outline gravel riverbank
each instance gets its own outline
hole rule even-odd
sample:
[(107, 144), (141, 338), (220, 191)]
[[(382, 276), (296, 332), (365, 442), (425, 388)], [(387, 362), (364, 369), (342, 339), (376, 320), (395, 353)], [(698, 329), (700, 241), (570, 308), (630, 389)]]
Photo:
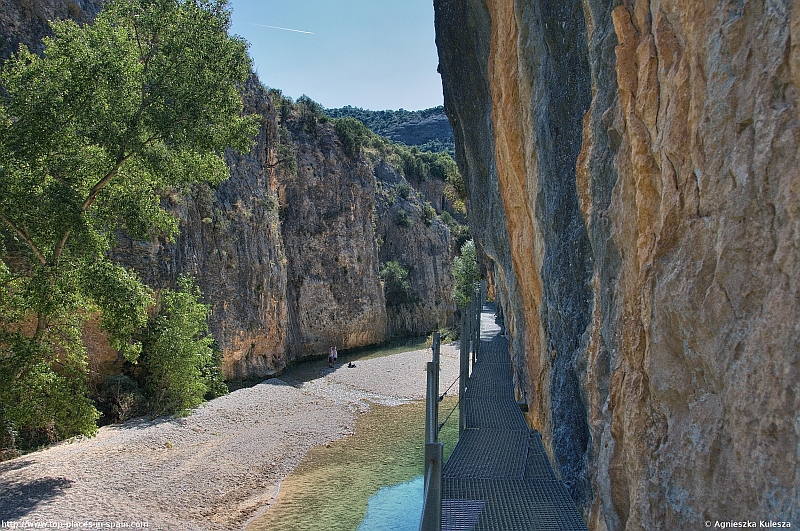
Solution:
[[(320, 377), (302, 382), (274, 378), (250, 388), (242, 389), (204, 404), (185, 417), (139, 420), (101, 428), (95, 438), (70, 441), (0, 464), (0, 522), (7, 523), (85, 526), (82, 528), (135, 528), (146, 523), (148, 529), (221, 530), (238, 529), (272, 502), (282, 480), (313, 446), (325, 444), (352, 433), (356, 417), (373, 403), (395, 405), (425, 397), (425, 364), (431, 356), (429, 349), (358, 361), (356, 368), (319, 369)], [(441, 386), (449, 385), (458, 374), (458, 347), (446, 344), (441, 350)]]

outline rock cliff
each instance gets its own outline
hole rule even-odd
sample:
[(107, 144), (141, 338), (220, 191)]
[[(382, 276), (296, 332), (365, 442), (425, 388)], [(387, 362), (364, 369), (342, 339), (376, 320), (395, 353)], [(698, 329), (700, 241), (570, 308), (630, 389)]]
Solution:
[[(223, 353), (223, 368), (226, 379), (270, 375), (298, 357), (323, 356), (331, 344), (340, 350), (378, 344), (394, 336), (425, 334), (446, 323), (453, 310), (449, 297), (452, 287), (449, 231), (437, 217), (428, 225), (422, 220), (420, 199), (411, 202), (407, 228), (395, 227), (396, 211), (376, 207), (377, 175), (390, 174), (397, 180), (404, 179), (381, 158), (375, 163), (361, 154), (347, 155), (331, 123), (317, 121), (302, 104), (277, 111), (268, 93), (254, 75), (245, 88), (246, 111), (262, 115), (262, 126), (252, 153), (227, 155), (232, 177), (214, 188), (200, 184), (190, 197), (166, 196), (181, 219), (181, 232), (175, 244), (163, 241), (137, 242), (124, 239), (117, 252), (118, 259), (138, 271), (151, 286), (172, 286), (179, 275), (188, 272), (195, 277), (213, 311), (209, 326)], [(399, 259), (413, 266), (412, 289), (420, 295), (413, 305), (387, 307), (379, 271), (381, 262)], [(381, 226), (383, 241), (391, 241), (391, 251), (378, 251), (376, 227)]]
[(791, 2), (587, 1), (435, 0), (437, 39), (447, 112), (455, 131), (458, 162), (467, 183), (471, 229), (490, 260), (511, 338), (517, 393), (530, 404), (529, 423), (542, 431), (555, 465), (592, 529), (694, 529), (707, 520), (800, 520), (800, 290), (800, 227), (798, 155), (798, 92), (800, 8)]
[[(396, 335), (425, 334), (445, 324), (454, 310), (450, 297), (452, 286), (450, 234), (435, 214), (425, 218), (424, 202), (416, 191), (404, 202), (408, 225), (397, 226), (397, 208), (387, 207), (377, 185), (379, 174), (394, 183), (405, 179), (378, 155), (347, 154), (331, 123), (308, 114), (308, 109), (317, 105), (309, 101), (276, 109), (271, 95), (254, 75), (243, 88), (245, 111), (262, 115), (260, 130), (250, 154), (226, 153), (232, 177), (216, 186), (198, 185), (188, 194), (166, 191), (161, 200), (180, 220), (180, 233), (176, 240), (133, 241), (120, 234), (114, 256), (156, 289), (173, 286), (180, 274), (191, 273), (204, 295), (204, 302), (211, 305), (210, 329), (223, 355), (223, 370), (227, 379), (265, 376), (281, 369), (298, 356), (324, 355), (328, 345), (336, 344), (340, 350), (380, 343)], [(67, 17), (89, 23), (102, 6), (100, 1), (0, 0), (0, 62), (17, 49), (20, 42), (41, 53), (41, 37), (50, 34), (48, 20)], [(388, 309), (379, 272), (382, 262), (400, 260), (410, 268), (409, 281), (414, 300)], [(93, 320), (84, 332), (91, 368), (98, 373), (119, 370), (119, 363)], [(379, 251), (378, 240), (390, 243)], [(431, 192), (442, 195), (442, 185)]]
[[(406, 178), (388, 163), (382, 161), (375, 165), (375, 174), (380, 187), (376, 199), (376, 234), (381, 244), (378, 255), (381, 264), (396, 260), (409, 274), (409, 289), (402, 301), (387, 301), (387, 314), (389, 330), (392, 336), (418, 336), (451, 325), (454, 309), (451, 296), (454, 286), (454, 279), (452, 273), (451, 238), (448, 228), (436, 215), (432, 206), (425, 201), (426, 192), (436, 186), (432, 178), (413, 187)], [(405, 185), (410, 192), (399, 192)], [(442, 181), (436, 181), (440, 185), (444, 186)], [(420, 186), (430, 183), (430, 187)], [(443, 197), (440, 190), (438, 196)]]
[(185, 273), (192, 274), (212, 310), (210, 329), (223, 354), (223, 371), (227, 379), (266, 375), (285, 366), (289, 360), (287, 350), (288, 311), (287, 300), (287, 268), (279, 217), (279, 202), (271, 183), (277, 128), (275, 110), (257, 78), (253, 76), (245, 86), (245, 111), (262, 115), (261, 127), (253, 150), (248, 154), (228, 153), (226, 157), (231, 171), (231, 178), (214, 187), (201, 183), (187, 196), (168, 194), (164, 199), (180, 219), (180, 233), (174, 243), (160, 239), (148, 242), (136, 241), (121, 237), (114, 254), (119, 261), (137, 271), (147, 284), (155, 288), (173, 287), (178, 277)]
[(19, 45), (23, 44), (33, 51), (39, 53), (43, 51), (42, 38), (51, 34), (48, 21), (68, 18), (81, 22), (92, 21), (102, 7), (103, 0), (0, 0), (0, 61), (4, 61), (19, 49)]

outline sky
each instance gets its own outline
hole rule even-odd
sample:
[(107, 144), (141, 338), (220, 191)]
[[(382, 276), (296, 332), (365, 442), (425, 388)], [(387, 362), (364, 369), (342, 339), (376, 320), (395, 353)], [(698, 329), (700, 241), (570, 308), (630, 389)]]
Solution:
[(374, 110), (395, 109), (418, 110), (443, 105), (441, 79), (436, 70), (438, 61), (434, 37), (433, 0), (229, 0), (232, 11), (232, 33), (245, 38), (250, 44), (249, 52), (261, 82), (268, 87), (281, 89), (284, 94), (294, 99), (305, 94), (325, 107), (334, 108), (348, 105)]

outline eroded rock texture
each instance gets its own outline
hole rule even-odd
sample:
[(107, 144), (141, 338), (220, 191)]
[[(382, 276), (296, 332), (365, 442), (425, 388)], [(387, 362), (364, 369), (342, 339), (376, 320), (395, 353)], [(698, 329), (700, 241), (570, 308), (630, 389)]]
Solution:
[(375, 177), (371, 167), (362, 157), (351, 158), (345, 154), (332, 127), (316, 125), (310, 135), (300, 127), (292, 127), (294, 141), (297, 146), (297, 172), (283, 172), (280, 179), (283, 231), (287, 252), (290, 283), (288, 295), (292, 311), (290, 317), (292, 347), (295, 356), (321, 355), (331, 344), (343, 349), (378, 343), (387, 338), (385, 303), (378, 273), (379, 264), (372, 222), (375, 205)]
[[(408, 225), (398, 226), (396, 208), (376, 208), (377, 178), (404, 180), (391, 166), (381, 160), (374, 162), (361, 154), (347, 155), (331, 123), (310, 123), (298, 112), (281, 119), (261, 83), (253, 75), (245, 91), (245, 110), (262, 115), (261, 127), (253, 150), (247, 155), (228, 153), (231, 178), (214, 187), (199, 184), (189, 197), (168, 197), (181, 221), (181, 232), (175, 244), (163, 241), (137, 242), (125, 240), (116, 253), (121, 262), (134, 268), (152, 287), (172, 287), (180, 274), (189, 273), (196, 279), (213, 311), (209, 326), (223, 353), (223, 367), (226, 379), (270, 375), (297, 358), (325, 355), (330, 344), (341, 350), (378, 344), (394, 336), (427, 334), (446, 322), (453, 310), (450, 298), (452, 283), (449, 229), (435, 216), (428, 225), (423, 221), (421, 201), (414, 190), (405, 205)], [(410, 270), (409, 279), (415, 298), (399, 306), (387, 306), (379, 273), (380, 263), (400, 259)], [(378, 251), (377, 237), (390, 244)]]
[(180, 220), (180, 233), (173, 244), (162, 239), (146, 242), (122, 239), (114, 254), (122, 263), (136, 270), (148, 284), (156, 288), (173, 287), (181, 274), (189, 274), (195, 279), (212, 311), (210, 329), (223, 354), (223, 370), (227, 379), (266, 375), (284, 367), (289, 360), (287, 349), (288, 316), (286, 259), (279, 219), (279, 201), (271, 183), (277, 129), (275, 109), (254, 75), (248, 82), (244, 97), (246, 111), (262, 115), (261, 127), (253, 149), (249, 154), (227, 153), (231, 178), (213, 187), (206, 184), (197, 185), (188, 197), (174, 195), (167, 198)]
[[(436, 179), (413, 183), (413, 188), (403, 175), (388, 163), (381, 161), (375, 165), (374, 170), (379, 189), (376, 199), (376, 235), (380, 244), (378, 255), (381, 264), (396, 260), (408, 273), (409, 289), (397, 300), (386, 300), (386, 307), (389, 332), (390, 336), (419, 336), (452, 324), (453, 313), (455, 309), (451, 297), (454, 285), (451, 255), (451, 240), (449, 229), (435, 214), (425, 197), (443, 197), (443, 181)], [(396, 191), (403, 183), (411, 190), (406, 197)]]
[(435, 0), (437, 38), (447, 111), (456, 134), (458, 162), (469, 184), (470, 226), (492, 263), (511, 338), (517, 392), (530, 403), (529, 423), (542, 431), (557, 469), (593, 529), (693, 529), (707, 520), (771, 518), (800, 521), (800, 316), (798, 106), (800, 7), (789, 2)]

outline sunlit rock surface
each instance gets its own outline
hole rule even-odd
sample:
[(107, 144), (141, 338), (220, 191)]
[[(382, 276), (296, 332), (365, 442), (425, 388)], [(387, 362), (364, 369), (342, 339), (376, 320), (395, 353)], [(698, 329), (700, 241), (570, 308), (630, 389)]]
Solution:
[(800, 8), (788, 2), (652, 2), (568, 1), (435, 0), (437, 37), (446, 108), (456, 135), (458, 162), (468, 182), (471, 228), (492, 262), (509, 332), (518, 394), (530, 403), (529, 423), (542, 431), (557, 468), (592, 529), (690, 529), (710, 520), (764, 519), (800, 521), (800, 387), (799, 194), (797, 81)]
[[(187, 194), (167, 192), (162, 201), (180, 220), (180, 233), (175, 240), (132, 241), (121, 234), (113, 256), (140, 275), (153, 289), (173, 288), (182, 273), (194, 277), (212, 311), (209, 327), (222, 353), (225, 378), (263, 377), (274, 373), (299, 356), (325, 356), (328, 345), (336, 345), (340, 350), (380, 343), (394, 336), (426, 334), (448, 323), (454, 309), (450, 296), (452, 289), (450, 234), (440, 219), (423, 220), (424, 201), (433, 199), (441, 211), (444, 182), (413, 181), (410, 199), (402, 201), (410, 224), (397, 225), (398, 205), (376, 208), (377, 172), (393, 181), (403, 178), (387, 163), (362, 156), (347, 157), (331, 124), (320, 122), (311, 130), (298, 123), (297, 116), (279, 116), (267, 92), (255, 75), (243, 87), (245, 110), (263, 117), (251, 153), (225, 153), (232, 178), (213, 186), (198, 184)], [(94, 0), (1, 0), (0, 7), (0, 62), (11, 55), (22, 42), (38, 53), (43, 50), (42, 37), (51, 34), (47, 20), (69, 18), (89, 24), (103, 4)], [(96, 321), (90, 322), (84, 332), (94, 381), (120, 370), (122, 360), (109, 346)], [(400, 260), (409, 271), (410, 297), (405, 303), (387, 308), (379, 272), (382, 262)], [(279, 156), (279, 123), (288, 130), (297, 170), (291, 170)], [(442, 117), (430, 121), (440, 129), (449, 127)], [(389, 243), (379, 251), (378, 241)]]

